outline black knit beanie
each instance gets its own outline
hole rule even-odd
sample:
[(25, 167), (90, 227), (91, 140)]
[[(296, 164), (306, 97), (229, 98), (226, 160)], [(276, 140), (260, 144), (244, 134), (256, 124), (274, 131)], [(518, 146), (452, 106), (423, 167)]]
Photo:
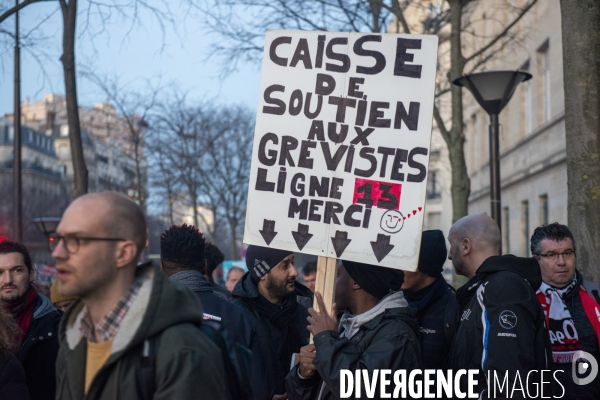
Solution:
[(390, 290), (395, 291), (399, 291), (404, 281), (404, 272), (400, 270), (366, 264), (350, 261), (343, 260), (342, 263), (344, 267), (353, 280), (364, 290), (376, 298), (381, 299), (387, 295)]
[(446, 242), (442, 230), (429, 230), (422, 232), (422, 236), (418, 266), (418, 270), (432, 277), (436, 277), (442, 273), (443, 267), (447, 257), (447, 253)]
[(258, 281), (264, 275), (272, 268), (274, 267), (286, 257), (293, 253), (290, 251), (276, 249), (253, 245), (250, 245), (246, 251), (246, 264), (251, 277), (254, 281)]

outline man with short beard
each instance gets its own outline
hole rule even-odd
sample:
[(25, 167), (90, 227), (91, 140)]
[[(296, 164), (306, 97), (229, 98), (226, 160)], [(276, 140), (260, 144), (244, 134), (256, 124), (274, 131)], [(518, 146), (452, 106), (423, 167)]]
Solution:
[(233, 291), (234, 297), (239, 297), (233, 302), (246, 310), (256, 321), (261, 348), (268, 353), (265, 355), (267, 371), (266, 375), (272, 377), (276, 395), (272, 399), (286, 399), (285, 388), (285, 377), (290, 368), (291, 356), (298, 352), (302, 346), (308, 344), (309, 336), (306, 320), (308, 316), (307, 309), (296, 301), (296, 295), (310, 296), (310, 290), (296, 281), (298, 273), (293, 264), (293, 252), (250, 245), (246, 253), (246, 263), (249, 270), (240, 280)]
[(4, 309), (12, 315), (18, 327), (16, 332), (13, 351), (23, 366), (30, 399), (34, 400), (43, 399), (55, 399), (55, 363), (59, 347), (58, 336), (58, 328), (61, 317), (48, 298), (37, 294), (35, 289), (32, 285), (34, 274), (31, 258), (26, 248), (22, 244), (6, 240), (0, 243), (0, 298)]

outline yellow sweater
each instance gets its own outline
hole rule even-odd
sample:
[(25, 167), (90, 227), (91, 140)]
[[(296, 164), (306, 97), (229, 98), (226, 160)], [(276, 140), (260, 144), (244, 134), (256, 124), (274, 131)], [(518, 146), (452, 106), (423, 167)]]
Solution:
[(93, 379), (109, 357), (111, 353), (111, 349), (114, 337), (106, 342), (97, 343), (93, 343), (88, 340), (87, 345), (86, 370), (85, 371), (85, 392), (86, 394)]

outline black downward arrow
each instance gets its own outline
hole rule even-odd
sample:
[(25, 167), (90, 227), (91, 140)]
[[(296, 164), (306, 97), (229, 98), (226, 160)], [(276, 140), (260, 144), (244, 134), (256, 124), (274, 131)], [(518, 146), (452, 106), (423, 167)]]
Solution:
[(278, 233), (274, 231), (275, 227), (275, 221), (273, 220), (268, 220), (264, 219), (263, 225), (263, 229), (258, 231), (261, 233), (261, 234), (267, 245), (269, 245), (277, 234)]
[(331, 238), (333, 245), (335, 251), (338, 258), (341, 257), (341, 256), (348, 245), (351, 241), (351, 239), (348, 239), (348, 233), (345, 231), (336, 231), (335, 235), (336, 236)]
[(395, 246), (390, 244), (390, 235), (378, 234), (376, 242), (370, 241), (375, 256), (380, 263), (389, 253)]
[(299, 250), (302, 250), (303, 248), (308, 242), (312, 237), (314, 235), (309, 233), (309, 227), (310, 226), (299, 223), (297, 231), (293, 231), (291, 232)]

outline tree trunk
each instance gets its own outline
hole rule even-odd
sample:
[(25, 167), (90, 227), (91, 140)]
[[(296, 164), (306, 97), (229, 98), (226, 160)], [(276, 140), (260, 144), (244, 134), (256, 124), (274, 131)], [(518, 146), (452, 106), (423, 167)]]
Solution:
[(170, 187), (170, 184), (167, 188), (168, 207), (169, 213), (169, 217), (170, 225), (174, 225), (174, 210), (173, 212), (174, 205), (174, 201), (175, 201), (173, 192)]
[(577, 244), (577, 266), (586, 278), (600, 285), (600, 118), (600, 4), (595, 0), (561, 0), (565, 110), (567, 162), (568, 192), (568, 222)]
[(82, 143), (77, 96), (75, 60), (75, 42), (77, 7), (77, 0), (71, 0), (67, 3), (63, 0), (61, 0), (61, 5), (63, 17), (63, 54), (60, 59), (63, 65), (69, 134), (69, 137), (74, 174), (74, 179), (73, 198), (76, 198), (88, 192), (88, 171), (86, 167)]
[[(447, 142), (451, 167), (451, 193), (453, 208), (453, 223), (468, 214), (468, 200), (470, 193), (470, 180), (467, 170), (464, 155), (464, 133), (462, 87), (451, 84), (451, 121), (452, 125), (447, 136)], [(462, 75), (465, 63), (462, 53), (462, 44), (461, 37), (463, 0), (450, 0), (451, 13), (450, 17), (451, 31), (450, 41), (451, 51), (450, 70), (447, 77), (450, 81)], [(466, 277), (457, 275), (453, 270), (453, 287), (458, 288), (467, 282)]]
[(190, 195), (192, 203), (193, 211), (193, 216), (194, 224), (198, 229), (199, 227), (198, 215), (199, 216), (198, 210), (197, 197), (196, 190), (192, 191), (191, 189), (190, 191)]
[(146, 209), (145, 186), (143, 180), (141, 169), (141, 157), (139, 153), (140, 141), (141, 141), (139, 135), (141, 135), (140, 131), (133, 134), (137, 137), (134, 138), (135, 142), (134, 148), (135, 154), (135, 159), (134, 157), (136, 171), (137, 183), (137, 188), (139, 205), (145, 217), (146, 214)]
[[(451, 84), (451, 115), (452, 124), (449, 134), (449, 142), (447, 143), (449, 152), (449, 157), (452, 168), (452, 181), (451, 190), (453, 205), (453, 223), (468, 214), (468, 198), (470, 194), (470, 181), (467, 170), (464, 155), (464, 133), (462, 87)], [(465, 60), (462, 54), (462, 43), (461, 39), (462, 23), (462, 0), (450, 1), (451, 9), (451, 34), (450, 38), (451, 50), (451, 64), (448, 78), (450, 81), (461, 76), (465, 65)]]
[(232, 260), (236, 260), (239, 258), (237, 248), (237, 239), (236, 235), (237, 225), (237, 221), (233, 221), (231, 218), (229, 221), (231, 239), (230, 250), (230, 259)]

